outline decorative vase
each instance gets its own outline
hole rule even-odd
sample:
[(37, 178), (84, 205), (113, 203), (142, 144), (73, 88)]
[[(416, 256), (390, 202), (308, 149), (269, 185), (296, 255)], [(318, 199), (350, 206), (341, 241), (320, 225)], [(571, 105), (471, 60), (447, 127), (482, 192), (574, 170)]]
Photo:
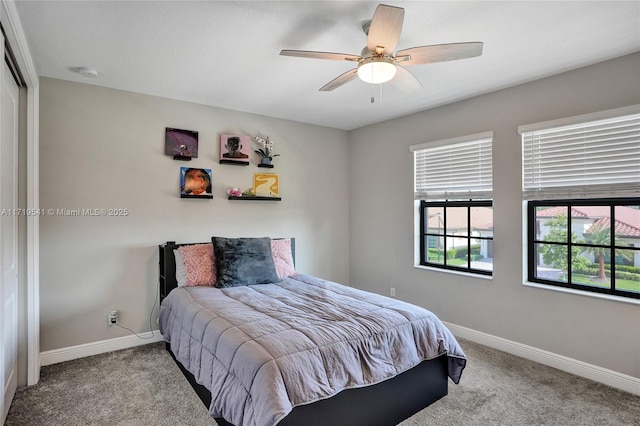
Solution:
[(271, 162), (271, 158), (269, 157), (262, 157), (261, 160), (260, 164), (257, 166), (260, 167), (273, 168), (273, 166)]

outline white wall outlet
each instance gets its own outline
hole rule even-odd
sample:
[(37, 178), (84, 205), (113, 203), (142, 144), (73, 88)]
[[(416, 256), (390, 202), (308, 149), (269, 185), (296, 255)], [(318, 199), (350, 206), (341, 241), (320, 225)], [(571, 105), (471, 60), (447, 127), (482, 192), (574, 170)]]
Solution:
[(395, 297), (396, 295), (396, 289), (392, 287), (390, 289), (390, 295), (391, 297)]
[(118, 311), (116, 310), (112, 311), (111, 310), (109, 314), (108, 315), (108, 324), (111, 325), (117, 324), (118, 320)]

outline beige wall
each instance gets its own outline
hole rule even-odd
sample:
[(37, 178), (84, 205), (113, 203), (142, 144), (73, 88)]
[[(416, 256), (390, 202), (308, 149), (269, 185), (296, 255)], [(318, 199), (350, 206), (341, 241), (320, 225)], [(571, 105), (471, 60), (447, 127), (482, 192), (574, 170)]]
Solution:
[[(157, 296), (157, 244), (167, 240), (206, 241), (211, 235), (244, 236), (256, 235), (296, 236), (298, 270), (386, 295), (395, 286), (399, 298), (427, 307), (446, 321), (640, 378), (640, 309), (637, 305), (522, 286), (522, 204), (520, 190), (520, 142), (517, 126), (640, 103), (640, 53), (409, 116), (347, 132), (149, 96), (44, 78), (41, 85), (40, 200), (42, 208), (129, 208), (129, 217), (42, 217), (41, 226), (41, 351), (128, 335), (124, 331), (106, 326), (107, 311), (118, 308), (122, 323), (139, 332), (148, 330), (149, 315)], [(488, 131), (494, 131), (494, 171), (495, 273), (491, 280), (413, 268), (413, 239), (412, 160), (409, 145)], [(249, 187), (253, 173), (263, 169), (218, 164), (218, 138), (220, 133), (269, 134), (276, 143), (276, 169), (281, 176), (282, 203), (230, 202), (223, 193), (230, 186)], [(214, 200), (181, 200), (177, 195), (179, 166), (186, 164), (214, 169)], [(177, 162), (163, 155), (163, 136), (165, 126), (199, 130), (201, 157), (189, 163)], [(158, 307), (151, 316), (154, 329)]]
[[(446, 321), (640, 378), (640, 305), (600, 299), (523, 286), (523, 232), (521, 186), (521, 153), (518, 126), (640, 103), (640, 54), (634, 54), (526, 84), (356, 130), (350, 133), (351, 237), (351, 285), (387, 295), (390, 287), (395, 287), (399, 298), (427, 307)], [(492, 280), (413, 268), (414, 244), (413, 160), (409, 145), (494, 130), (494, 210), (495, 238), (494, 275)]]
[[(125, 217), (79, 217), (45, 216), (40, 221), (40, 248), (41, 352), (128, 335), (127, 331), (107, 325), (107, 312), (113, 309), (119, 310), (121, 323), (137, 332), (149, 331), (149, 316), (156, 329), (158, 274), (157, 245), (168, 240), (183, 242), (210, 241), (211, 236), (296, 236), (297, 270), (348, 284), (349, 276), (348, 132), (82, 84), (42, 78), (40, 92), (40, 206), (45, 209), (126, 208), (131, 212)], [(275, 143), (276, 158), (274, 172), (280, 175), (281, 202), (228, 201), (225, 192), (231, 186), (251, 187), (254, 172), (266, 171), (253, 165), (246, 167), (219, 164), (219, 137), (222, 133), (270, 136)], [(213, 171), (214, 198), (210, 200), (187, 200), (179, 198), (179, 170), (181, 166), (209, 168)], [(164, 127), (172, 127), (199, 131), (199, 157), (190, 162), (180, 162), (164, 155)]]

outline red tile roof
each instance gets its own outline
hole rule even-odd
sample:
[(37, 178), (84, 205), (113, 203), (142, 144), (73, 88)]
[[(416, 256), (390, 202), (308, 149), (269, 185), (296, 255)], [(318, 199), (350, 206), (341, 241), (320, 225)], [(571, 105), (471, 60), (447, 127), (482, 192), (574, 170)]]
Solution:
[[(484, 207), (472, 207), (471, 209), (472, 225), (474, 229), (489, 230), (493, 229), (493, 212), (492, 208)], [(450, 229), (467, 229), (467, 212), (466, 208), (451, 208), (447, 210), (447, 227)], [(444, 217), (442, 208), (429, 208), (430, 212), (427, 223), (429, 228), (442, 229)], [(437, 212), (441, 213), (439, 218)]]
[[(640, 237), (640, 210), (631, 208), (626, 206), (617, 206), (615, 209), (616, 222), (615, 220), (615, 231), (618, 236), (625, 237)], [(589, 233), (592, 229), (597, 230), (610, 227), (610, 207), (606, 206), (573, 206), (571, 209), (571, 218), (590, 218), (595, 220), (591, 227), (584, 233)], [(537, 217), (542, 218), (549, 217), (554, 217), (566, 212), (566, 207), (552, 207), (537, 212)]]
[[(640, 229), (629, 225), (616, 219), (615, 223), (615, 227), (614, 231), (616, 235), (623, 237), (640, 237)], [(587, 234), (598, 231), (604, 229), (608, 229), (610, 226), (610, 217), (605, 217), (594, 222), (589, 229), (588, 229), (583, 233)]]

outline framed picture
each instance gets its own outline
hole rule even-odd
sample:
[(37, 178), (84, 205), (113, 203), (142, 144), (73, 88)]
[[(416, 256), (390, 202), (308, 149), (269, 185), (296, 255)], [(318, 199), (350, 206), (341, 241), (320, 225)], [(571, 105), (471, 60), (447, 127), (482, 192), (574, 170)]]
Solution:
[(170, 128), (165, 128), (165, 155), (171, 156), (177, 160), (188, 160), (198, 157), (198, 132), (194, 131)]
[(181, 167), (180, 174), (180, 192), (181, 198), (213, 198), (212, 191), (212, 173), (211, 169), (191, 168)]
[(251, 140), (250, 136), (229, 135), (223, 134), (220, 141), (220, 163), (223, 164), (249, 165), (250, 161)]
[(256, 196), (275, 197), (279, 197), (279, 178), (278, 174), (268, 173), (254, 173), (254, 192)]

